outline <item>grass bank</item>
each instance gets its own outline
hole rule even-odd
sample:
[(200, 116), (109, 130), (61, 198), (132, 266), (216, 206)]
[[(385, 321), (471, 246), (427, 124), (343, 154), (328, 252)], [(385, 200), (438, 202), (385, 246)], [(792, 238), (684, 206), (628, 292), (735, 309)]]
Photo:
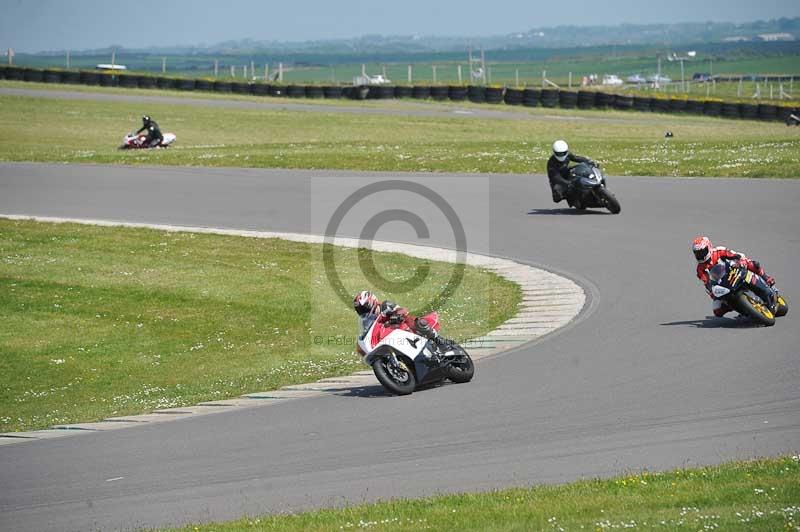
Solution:
[(451, 531), (512, 531), (551, 530), (558, 531), (638, 529), (701, 531), (705, 530), (746, 531), (755, 530), (800, 531), (800, 455), (780, 458), (730, 463), (719, 466), (657, 473), (643, 472), (606, 480), (587, 480), (560, 486), (542, 486), (485, 493), (442, 496), (418, 500), (401, 500), (293, 515), (251, 517), (228, 523), (190, 526), (179, 530), (224, 532), (253, 531), (295, 531), (304, 530), (327, 531), (352, 530), (411, 531), (422, 530)]
[[(197, 105), (142, 104), (115, 102), (55, 100), (0, 95), (0, 161), (22, 161), (288, 168), (398, 171), (543, 173), (553, 138), (565, 137), (576, 152), (601, 160), (611, 175), (800, 177), (800, 129), (773, 123), (633, 112), (503, 108), (517, 114), (523, 119), (486, 119), (465, 116), (439, 117), (337, 113), (320, 106), (320, 111), (220, 108)], [(139, 126), (142, 113), (154, 115), (163, 129), (178, 134), (177, 144), (168, 150), (123, 152), (116, 149), (124, 133)], [(431, 108), (455, 110), (492, 107), (454, 104), (430, 104)], [(666, 130), (673, 131), (674, 138), (664, 139)]]
[[(0, 372), (4, 377), (0, 390), (0, 432), (38, 429), (61, 423), (83, 422), (234, 396), (366, 369), (354, 353), (352, 338), (358, 329), (354, 313), (339, 300), (321, 273), (320, 246), (278, 240), (145, 230), (0, 220)], [(462, 283), (442, 309), (444, 335), (467, 339), (491, 330), (514, 313), (521, 298), (518, 286), (493, 274), (469, 266)], [(394, 282), (411, 278), (423, 261), (431, 267), (427, 280), (408, 293), (380, 293), (414, 309), (417, 302), (431, 301), (440, 288), (434, 280), (450, 277), (453, 265), (416, 259), (397, 254), (374, 254), (376, 270)], [(335, 248), (334, 259), (343, 284), (353, 292), (369, 285), (359, 268), (338, 266), (358, 264), (358, 249)], [(337, 341), (315, 341), (332, 337)]]

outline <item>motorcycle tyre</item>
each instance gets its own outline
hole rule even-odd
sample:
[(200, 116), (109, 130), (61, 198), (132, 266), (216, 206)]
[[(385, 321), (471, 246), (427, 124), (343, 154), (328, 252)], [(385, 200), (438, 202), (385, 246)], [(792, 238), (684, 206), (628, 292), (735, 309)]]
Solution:
[(757, 309), (753, 304), (748, 296), (743, 292), (739, 292), (733, 296), (732, 301), (734, 307), (739, 313), (748, 317), (755, 322), (764, 326), (773, 326), (775, 323), (775, 317), (772, 312), (767, 309), (763, 304), (759, 302), (759, 306), (764, 306), (764, 312)]
[(613, 193), (604, 188), (598, 188), (597, 192), (596, 192), (600, 200), (604, 203), (607, 209), (613, 214), (619, 214), (621, 211), (621, 206), (619, 202)]
[(459, 351), (466, 361), (463, 365), (463, 367), (456, 367), (451, 364), (445, 367), (444, 372), (448, 379), (455, 383), (465, 383), (471, 381), (474, 375), (474, 364), (470, 356), (464, 349), (459, 346), (455, 346), (457, 351)]
[(781, 317), (785, 316), (788, 312), (789, 306), (787, 300), (782, 295), (778, 295), (778, 305), (775, 313), (775, 317)]
[(399, 395), (409, 395), (416, 389), (416, 380), (412, 371), (407, 367), (407, 363), (401, 360), (398, 361), (406, 368), (408, 376), (408, 381), (404, 383), (400, 383), (394, 379), (386, 366), (387, 362), (387, 358), (383, 357), (373, 363), (373, 370), (376, 377), (384, 388), (390, 392)]

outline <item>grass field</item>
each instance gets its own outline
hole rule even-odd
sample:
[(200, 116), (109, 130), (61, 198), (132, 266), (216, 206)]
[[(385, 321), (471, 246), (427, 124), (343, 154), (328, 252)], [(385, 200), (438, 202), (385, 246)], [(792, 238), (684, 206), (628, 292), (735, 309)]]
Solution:
[(402, 500), (283, 516), (253, 516), (229, 523), (188, 526), (179, 530), (187, 532), (292, 531), (308, 530), (323, 531), (360, 530), (403, 531), (431, 530), (440, 531), (513, 531), (547, 530), (560, 531), (636, 529), (682, 531), (724, 530), (729, 531), (800, 531), (800, 455), (771, 459), (730, 463), (719, 466), (693, 469), (680, 469), (664, 473), (639, 472), (607, 480), (588, 480), (560, 486), (542, 486), (485, 493), (444, 496), (418, 500)]
[[(0, 95), (0, 161), (26, 161), (248, 167), (454, 172), (543, 173), (553, 139), (565, 137), (576, 152), (600, 160), (611, 175), (800, 177), (800, 128), (787, 128), (784, 124), (647, 113), (494, 107), (529, 118), (525, 120), (469, 118), (455, 115), (451, 118), (387, 115), (361, 115), (326, 112), (323, 105), (318, 112), (284, 110), (224, 109), (201, 106), (55, 100)], [(139, 126), (141, 113), (153, 114), (164, 130), (178, 134), (177, 145), (167, 150), (123, 152), (116, 149), (124, 133)], [(389, 104), (440, 109), (486, 109), (487, 105), (444, 103), (393, 103)], [(673, 131), (674, 138), (664, 139), (665, 130)], [(240, 97), (252, 101), (265, 101), (256, 97)]]
[[(230, 397), (364, 369), (352, 342), (316, 342), (315, 337), (353, 338), (358, 322), (350, 307), (341, 304), (321, 273), (318, 246), (278, 240), (74, 225), (0, 220), (0, 374), (5, 375), (0, 390), (0, 432), (39, 429), (59, 423), (83, 422)], [(452, 298), (441, 309), (444, 334), (457, 339), (471, 338), (489, 331), (514, 314), (521, 297), (518, 286), (495, 275), (470, 267)], [(408, 293), (380, 293), (413, 309), (419, 301), (430, 301), (440, 288), (435, 279), (450, 278), (453, 264), (429, 263), (431, 270), (427, 281)], [(398, 254), (376, 254), (376, 270), (391, 280), (409, 279), (423, 261)], [(353, 292), (369, 285), (359, 268), (339, 267), (343, 285)], [(337, 247), (336, 265), (358, 264), (357, 250)]]

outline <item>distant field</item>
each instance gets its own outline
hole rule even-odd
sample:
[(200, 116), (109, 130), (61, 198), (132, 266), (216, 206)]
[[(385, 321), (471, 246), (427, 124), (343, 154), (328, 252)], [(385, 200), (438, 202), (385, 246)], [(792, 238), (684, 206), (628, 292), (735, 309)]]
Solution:
[[(226, 109), (205, 106), (57, 100), (0, 96), (0, 161), (26, 161), (209, 166), (410, 171), (518, 173), (542, 173), (555, 136), (566, 138), (578, 153), (587, 154), (601, 161), (611, 175), (800, 177), (800, 128), (788, 128), (780, 123), (629, 112), (502, 107), (524, 119), (483, 119), (454, 114), (452, 118), (342, 113), (329, 112), (323, 104), (318, 111)], [(156, 117), (163, 130), (178, 134), (177, 145), (167, 150), (123, 152), (116, 149), (124, 133), (138, 127), (144, 111)], [(487, 108), (486, 104), (414, 103), (414, 108), (465, 110)], [(397, 114), (408, 103), (390, 102)], [(666, 129), (675, 133), (672, 139), (664, 139)], [(252, 101), (266, 101), (257, 97), (240, 97)], [(358, 106), (358, 102), (341, 102), (345, 105)]]

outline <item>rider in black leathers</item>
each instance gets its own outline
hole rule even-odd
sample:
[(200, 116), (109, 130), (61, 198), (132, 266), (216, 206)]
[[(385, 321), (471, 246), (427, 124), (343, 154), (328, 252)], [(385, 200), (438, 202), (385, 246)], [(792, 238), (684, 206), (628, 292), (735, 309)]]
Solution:
[(163, 136), (157, 123), (148, 115), (144, 115), (142, 118), (143, 125), (136, 133), (137, 135), (143, 131), (147, 130), (147, 137), (145, 140), (145, 144), (149, 147), (154, 147), (159, 145), (163, 139)]
[(569, 163), (587, 163), (595, 166), (598, 164), (591, 159), (574, 154), (569, 151), (567, 143), (562, 140), (556, 140), (553, 145), (553, 154), (549, 159), (547, 163), (547, 171), (552, 193), (552, 200), (557, 203), (566, 198), (573, 204), (577, 204), (577, 198), (573, 197), (573, 189), (569, 172)]

